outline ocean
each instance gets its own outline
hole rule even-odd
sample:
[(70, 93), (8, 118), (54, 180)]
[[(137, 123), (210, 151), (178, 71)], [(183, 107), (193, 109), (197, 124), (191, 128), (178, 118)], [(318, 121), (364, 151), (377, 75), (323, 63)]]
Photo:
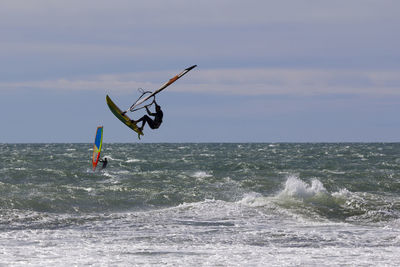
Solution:
[(107, 169), (91, 171), (92, 144), (0, 144), (0, 266), (197, 266), (399, 266), (400, 255), (400, 143), (278, 143), (142, 144), (138, 143), (120, 144), (103, 143), (102, 157), (108, 157)]

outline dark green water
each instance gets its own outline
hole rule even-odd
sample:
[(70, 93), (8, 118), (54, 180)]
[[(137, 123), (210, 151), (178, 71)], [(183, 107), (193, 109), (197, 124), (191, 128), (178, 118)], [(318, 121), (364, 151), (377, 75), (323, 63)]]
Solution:
[[(92, 172), (91, 164), (92, 144), (0, 144), (0, 239), (4, 248), (0, 252), (0, 263), (63, 264), (66, 259), (80, 264), (141, 263), (145, 264), (178, 263), (196, 264), (203, 263), (205, 257), (214, 260), (207, 263), (236, 263), (234, 255), (246, 263), (256, 265), (268, 260), (277, 265), (281, 262), (291, 265), (299, 262), (310, 265), (325, 264), (326, 249), (331, 248), (329, 256), (340, 264), (343, 258), (357, 265), (365, 265), (348, 252), (350, 248), (367, 258), (377, 259), (374, 253), (385, 256), (378, 263), (391, 265), (389, 260), (397, 260), (400, 241), (398, 228), (400, 212), (400, 143), (345, 143), (341, 144), (104, 144), (102, 155), (108, 158), (109, 164), (105, 170)], [(85, 256), (76, 251), (64, 254), (66, 249), (78, 247)], [(43, 250), (55, 256), (43, 256)], [(286, 253), (292, 253), (294, 257), (285, 257)]]

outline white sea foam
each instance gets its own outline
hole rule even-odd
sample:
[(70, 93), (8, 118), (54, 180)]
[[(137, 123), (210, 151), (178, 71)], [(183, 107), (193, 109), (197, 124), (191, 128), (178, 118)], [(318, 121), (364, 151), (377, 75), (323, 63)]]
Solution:
[(323, 169), (322, 172), (336, 174), (340, 174), (342, 175), (346, 173), (345, 171), (340, 171), (325, 169)]
[(262, 207), (267, 205), (271, 203), (271, 198), (265, 197), (260, 194), (261, 193), (252, 192), (244, 195), (242, 199), (237, 202), (237, 203), (251, 207)]
[(126, 163), (133, 163), (138, 162), (142, 162), (142, 160), (138, 159), (130, 159), (126, 160)]
[(291, 176), (286, 180), (284, 189), (280, 192), (279, 196), (286, 196), (298, 198), (310, 198), (322, 193), (327, 193), (327, 191), (323, 185), (318, 179), (314, 179), (311, 181), (311, 185), (299, 179), (299, 178), (295, 176)]
[(212, 175), (204, 171), (198, 171), (194, 173), (191, 176), (198, 179), (209, 178), (207, 177), (212, 177)]
[(216, 154), (202, 153), (200, 154), (199, 155), (199, 156), (206, 157), (214, 157), (215, 155)]
[(130, 174), (131, 172), (127, 170), (120, 170), (115, 172), (117, 174)]
[(108, 177), (113, 178), (117, 178), (117, 176), (107, 171), (105, 171), (101, 172), (102, 175)]
[(340, 198), (348, 198), (352, 196), (353, 194), (345, 188), (341, 189), (337, 192), (332, 193), (332, 196)]

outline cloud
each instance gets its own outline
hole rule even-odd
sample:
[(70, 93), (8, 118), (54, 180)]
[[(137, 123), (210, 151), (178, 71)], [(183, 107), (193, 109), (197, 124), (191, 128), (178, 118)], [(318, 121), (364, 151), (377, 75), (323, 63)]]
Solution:
[(50, 20), (57, 26), (69, 26), (78, 25), (82, 27), (100, 25), (104, 26), (108, 24), (126, 27), (142, 27), (143, 24), (157, 27), (209, 25), (223, 24), (233, 26), (269, 23), (292, 22), (298, 23), (309, 22), (343, 22), (364, 20), (377, 21), (384, 19), (398, 18), (397, 11), (400, 6), (399, 2), (395, 0), (350, 0), (345, 3), (334, 1), (286, 0), (278, 1), (250, 0), (245, 3), (241, 0), (206, 0), (202, 1), (186, 0), (163, 0), (141, 1), (117, 0), (111, 2), (106, 0), (89, 0), (85, 1), (73, 0), (62, 2), (47, 0), (26, 1), (2, 0), (0, 10), (1, 20), (13, 22), (17, 25), (31, 26), (47, 26)]
[[(363, 95), (400, 95), (400, 77), (398, 71), (384, 70), (346, 70), (290, 69), (269, 68), (237, 69), (209, 69), (203, 70), (199, 67), (188, 74), (167, 89), (172, 92), (179, 92), (209, 94), (264, 95), (313, 95), (352, 94)], [(15, 90), (28, 88), (66, 91), (73, 90), (79, 90), (86, 91), (91, 90), (112, 92), (120, 94), (130, 94), (139, 87), (148, 90), (155, 90), (181, 70), (169, 71), (135, 72), (134, 73), (97, 75), (81, 78), (18, 82), (0, 82), (0, 90)]]
[[(400, 21), (397, 11), (400, 7), (400, 1), (348, 0), (345, 4), (333, 1), (286, 0), (280, 1), (249, 0), (245, 3), (239, 0), (197, 1), (171, 0), (138, 1), (118, 0), (112, 2), (104, 0), (59, 2), (48, 0), (39, 0), (34, 2), (5, 0), (0, 3), (0, 29), (2, 36), (0, 43), (0, 88), (47, 88), (63, 90), (103, 90), (109, 88), (123, 92), (137, 87), (156, 88), (168, 77), (176, 73), (177, 69), (171, 71), (139, 73), (138, 70), (160, 70), (168, 68), (179, 68), (184, 64), (198, 64), (204, 68), (189, 79), (177, 83), (171, 90), (218, 93), (251, 94), (315, 94), (336, 91), (340, 92), (375, 93), (379, 91), (388, 94), (393, 94), (399, 83), (395, 73), (399, 68), (399, 35), (394, 34)], [(188, 84), (196, 77), (198, 81)]]

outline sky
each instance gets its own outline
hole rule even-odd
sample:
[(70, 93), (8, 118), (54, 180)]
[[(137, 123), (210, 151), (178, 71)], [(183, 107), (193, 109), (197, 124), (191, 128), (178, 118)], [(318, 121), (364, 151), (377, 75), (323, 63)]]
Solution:
[[(146, 1), (126, 0), (73, 0), (65, 1), (43, 0), (1, 0), (0, 8), (0, 143), (92, 143), (98, 125), (104, 125), (104, 142), (114, 143), (191, 142), (400, 142), (400, 15), (400, 1), (394, 0), (201, 0), (150, 0)], [(121, 109), (126, 109), (139, 97), (138, 88), (154, 91), (183, 69), (195, 64), (199, 65), (156, 97), (164, 112), (164, 122), (158, 130), (145, 129), (142, 140), (138, 140), (136, 134), (115, 118), (106, 105), (105, 97), (107, 93)], [(136, 120), (145, 113), (140, 111), (128, 115)]]

